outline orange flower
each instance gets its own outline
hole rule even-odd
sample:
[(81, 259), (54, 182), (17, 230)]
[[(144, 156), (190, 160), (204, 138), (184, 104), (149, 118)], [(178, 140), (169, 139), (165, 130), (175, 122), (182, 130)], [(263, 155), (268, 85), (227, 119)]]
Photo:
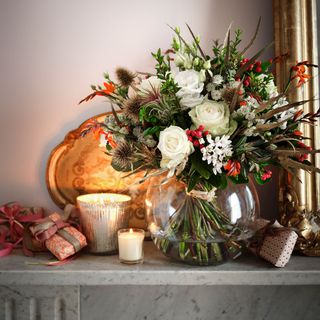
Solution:
[(117, 145), (113, 139), (112, 134), (110, 132), (106, 132), (108, 133), (105, 133), (106, 139), (107, 140), (109, 145), (113, 148), (115, 148)]
[(293, 134), (297, 136), (301, 136), (304, 134), (299, 130), (294, 130)]
[(308, 63), (309, 62), (305, 61), (300, 63), (298, 63), (290, 69), (295, 72), (295, 74), (291, 79), (291, 80), (296, 79), (298, 79), (298, 82), (297, 87), (299, 87), (306, 82), (307, 82), (308, 79), (312, 77), (310, 76), (312, 75), (306, 74), (306, 65), (308, 65)]
[(111, 81), (110, 83), (104, 82), (105, 89), (96, 92), (97, 95), (108, 95), (112, 94), (115, 90), (115, 86)]
[(94, 137), (96, 140), (100, 140), (100, 135), (103, 134), (104, 134), (104, 132), (102, 128), (100, 127), (94, 127), (92, 130)]
[(233, 160), (229, 159), (227, 163), (224, 167), (224, 168), (227, 172), (228, 177), (229, 176), (233, 176), (234, 177), (241, 173), (240, 172), (241, 165), (239, 161), (235, 160)]

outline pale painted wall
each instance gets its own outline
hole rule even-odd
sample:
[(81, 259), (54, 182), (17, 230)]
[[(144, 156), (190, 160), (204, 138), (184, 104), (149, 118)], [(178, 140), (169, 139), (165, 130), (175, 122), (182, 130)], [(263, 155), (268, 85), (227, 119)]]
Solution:
[[(45, 182), (45, 172), (46, 162), (51, 150), (61, 141), (67, 132), (75, 128), (88, 117), (107, 111), (109, 107), (101, 99), (78, 107), (77, 102), (90, 92), (89, 84), (102, 82), (102, 73), (107, 70), (112, 71), (117, 66), (122, 65), (135, 70), (152, 70), (153, 62), (149, 52), (155, 50), (159, 47), (167, 48), (171, 41), (171, 32), (166, 24), (184, 26), (185, 21), (189, 23), (195, 32), (201, 35), (204, 49), (209, 50), (212, 39), (223, 38), (229, 24), (232, 20), (235, 26), (241, 26), (245, 33), (244, 37), (246, 43), (253, 33), (259, 16), (262, 15), (262, 27), (253, 51), (272, 41), (273, 36), (272, 23), (272, 0), (160, 0), (115, 1), (105, 0), (27, 0), (0, 0), (0, 99), (1, 103), (0, 134), (1, 159), (0, 174), (0, 203), (16, 200), (25, 205), (40, 205), (52, 210), (56, 209), (47, 192)], [(261, 192), (261, 200), (264, 214), (275, 211), (276, 195), (275, 182)]]

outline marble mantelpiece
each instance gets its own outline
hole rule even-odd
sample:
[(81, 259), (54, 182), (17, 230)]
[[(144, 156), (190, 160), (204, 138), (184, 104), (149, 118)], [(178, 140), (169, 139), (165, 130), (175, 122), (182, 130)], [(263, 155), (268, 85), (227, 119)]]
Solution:
[(281, 320), (285, 319), (298, 320), (315, 320), (320, 313), (320, 305), (316, 297), (320, 289), (320, 258), (311, 258), (300, 256), (293, 256), (288, 265), (282, 269), (275, 268), (270, 264), (251, 255), (245, 255), (232, 262), (213, 267), (195, 267), (173, 262), (161, 255), (150, 242), (145, 242), (145, 263), (141, 265), (127, 266), (119, 263), (117, 256), (96, 256), (84, 254), (70, 263), (62, 266), (50, 267), (28, 264), (28, 262), (47, 261), (48, 256), (38, 256), (34, 258), (27, 258), (18, 251), (7, 257), (0, 259), (0, 320), (7, 320), (106, 320), (196, 320), (225, 320), (230, 319), (245, 320)]
[(268, 263), (249, 254), (243, 255), (234, 261), (217, 266), (203, 267), (196, 267), (170, 261), (159, 252), (151, 242), (145, 242), (145, 263), (140, 265), (128, 265), (120, 264), (117, 255), (109, 256), (99, 256), (84, 254), (70, 263), (62, 266), (54, 267), (35, 265), (28, 265), (29, 262), (48, 261), (48, 256), (39, 256), (35, 258), (24, 257), (19, 250), (7, 257), (0, 259), (0, 285), (77, 285), (84, 286), (107, 285), (193, 285), (199, 286), (222, 285), (320, 285), (320, 258), (313, 258), (301, 256), (293, 256), (286, 268), (277, 268)]

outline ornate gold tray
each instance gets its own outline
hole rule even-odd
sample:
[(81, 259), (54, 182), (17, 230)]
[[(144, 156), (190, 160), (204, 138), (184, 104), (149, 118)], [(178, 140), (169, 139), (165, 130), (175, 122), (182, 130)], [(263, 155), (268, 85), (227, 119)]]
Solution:
[[(123, 173), (115, 171), (111, 165), (111, 157), (105, 154), (105, 148), (99, 146), (99, 141), (97, 141), (92, 133), (87, 134), (84, 138), (80, 136), (82, 129), (90, 120), (90, 118), (77, 128), (66, 135), (64, 141), (54, 148), (48, 160), (47, 166), (46, 177), (47, 187), (51, 197), (58, 206), (63, 209), (67, 203), (75, 204), (77, 195), (99, 192), (115, 192), (129, 194), (132, 198), (130, 216), (130, 226), (143, 228), (146, 229), (144, 202), (144, 196), (148, 186), (146, 182), (138, 185), (137, 182), (143, 175), (142, 173), (136, 174), (126, 178), (122, 178)], [(108, 112), (91, 118), (99, 121), (103, 121)]]

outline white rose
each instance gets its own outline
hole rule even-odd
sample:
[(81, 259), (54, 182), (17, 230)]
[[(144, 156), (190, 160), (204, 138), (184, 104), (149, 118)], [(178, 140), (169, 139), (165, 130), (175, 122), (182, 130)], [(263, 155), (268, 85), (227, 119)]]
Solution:
[(181, 97), (180, 104), (184, 107), (191, 108), (195, 106), (200, 104), (203, 100), (203, 96), (201, 94), (204, 85), (200, 78), (200, 73), (194, 70), (186, 70), (177, 73), (174, 77), (175, 81), (181, 89), (176, 94), (180, 99)]
[(230, 118), (230, 112), (229, 108), (227, 104), (223, 102), (218, 102), (207, 100), (206, 101), (192, 109), (189, 113), (195, 127), (199, 127), (201, 124), (207, 130), (214, 136), (227, 135), (231, 135), (235, 130), (237, 126), (237, 122)]
[(142, 80), (140, 84), (138, 86), (137, 84), (138, 94), (145, 95), (147, 95), (155, 91), (156, 92), (160, 91), (161, 86), (162, 82), (161, 79), (160, 79), (155, 76), (152, 76), (147, 79)]
[(188, 139), (186, 132), (181, 128), (177, 126), (171, 126), (160, 132), (158, 147), (161, 152), (162, 156), (161, 165), (160, 163), (161, 168), (166, 168), (171, 169), (177, 166), (190, 154), (194, 151), (192, 143)]

